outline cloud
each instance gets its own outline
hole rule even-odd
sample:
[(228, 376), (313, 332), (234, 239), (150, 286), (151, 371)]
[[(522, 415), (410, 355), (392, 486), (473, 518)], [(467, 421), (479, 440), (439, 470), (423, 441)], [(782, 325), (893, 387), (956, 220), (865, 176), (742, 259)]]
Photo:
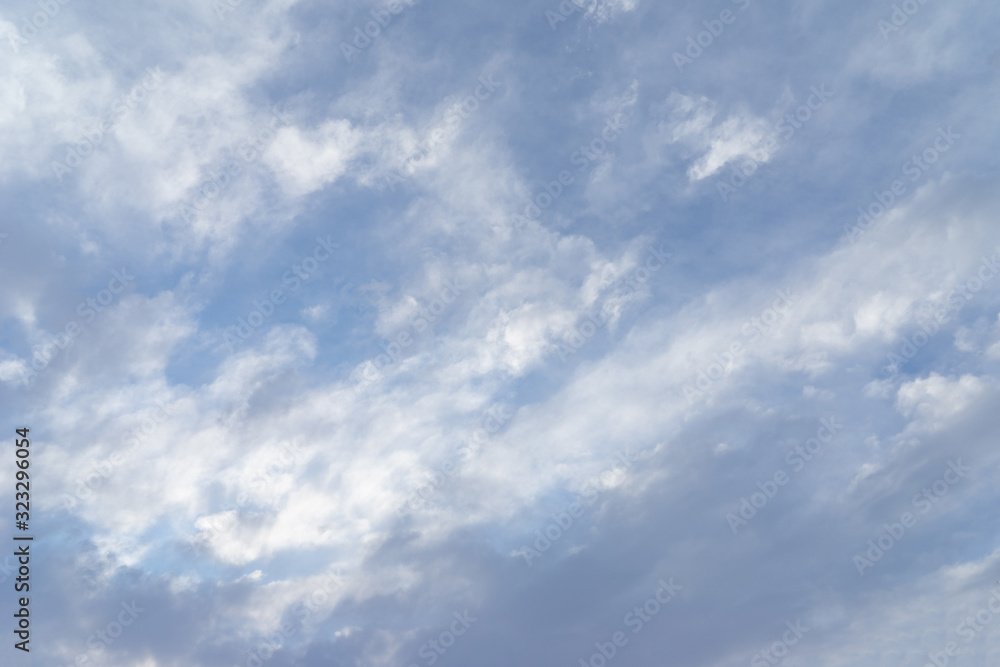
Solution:
[(669, 134), (672, 142), (680, 142), (700, 157), (688, 168), (688, 175), (693, 182), (710, 177), (727, 165), (743, 158), (752, 157), (760, 162), (767, 162), (771, 156), (761, 148), (766, 141), (775, 141), (776, 133), (766, 120), (743, 112), (737, 112), (720, 119), (717, 105), (705, 97), (695, 98), (674, 92), (667, 101), (667, 105), (672, 108)]
[[(1, 192), (7, 213), (0, 253), (0, 400), (7, 423), (31, 426), (34, 521), (51, 545), (33, 561), (51, 584), (37, 591), (39, 657), (63, 665), (84, 657), (112, 665), (320, 665), (579, 664), (613, 642), (616, 664), (746, 665), (770, 651), (788, 664), (857, 665), (921, 664), (953, 640), (970, 663), (989, 657), (978, 632), (966, 643), (958, 624), (989, 602), (997, 556), (995, 415), (1000, 281), (984, 277), (996, 250), (995, 83), (978, 33), (996, 22), (996, 11), (969, 3), (922, 6), (884, 40), (877, 25), (892, 9), (786, 8), (753, 3), (679, 79), (670, 55), (718, 14), (632, 1), (588, 3), (579, 30), (549, 30), (546, 5), (508, 6), (306, 4), (282, 2), (148, 5), (81, 13), (70, 3), (0, 65)], [(779, 129), (783, 118), (825, 81), (834, 102), (792, 141)], [(117, 121), (61, 182), (51, 168), (109, 115)], [(728, 202), (707, 186), (752, 160), (768, 168)], [(662, 580), (679, 582), (681, 594), (631, 631)], [(132, 603), (144, 610), (113, 642), (87, 645)], [(379, 35), (350, 63), (340, 48), (356, 27)], [(7, 9), (0, 34), (13, 35), (37, 7)], [(953, 149), (925, 157), (940, 127), (960, 135)], [(862, 577), (852, 559), (889, 540), (893, 539)], [(851, 228), (875, 201), (886, 210), (856, 235)], [(477, 617), (467, 633), (449, 635), (457, 614)], [(120, 292), (108, 282), (123, 266), (134, 276)], [(790, 625), (809, 628), (795, 644), (781, 644)], [(114, 108), (140, 87), (144, 92), (119, 118)], [(917, 523), (895, 536), (907, 511)]]
[(349, 121), (326, 121), (308, 138), (297, 128), (284, 128), (279, 130), (273, 144), (268, 149), (266, 163), (274, 169), (285, 190), (290, 194), (299, 196), (310, 193), (336, 180), (343, 175), (361, 140), (358, 132), (352, 129)]
[(968, 375), (952, 380), (933, 373), (926, 378), (913, 380), (900, 386), (897, 395), (897, 408), (906, 416), (918, 415), (926, 420), (939, 420), (957, 415), (967, 407), (969, 403), (983, 395), (989, 385), (974, 376)]

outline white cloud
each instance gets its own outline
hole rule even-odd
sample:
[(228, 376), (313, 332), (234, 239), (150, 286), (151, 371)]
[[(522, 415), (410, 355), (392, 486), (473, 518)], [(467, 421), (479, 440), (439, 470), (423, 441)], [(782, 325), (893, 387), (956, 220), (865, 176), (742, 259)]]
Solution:
[(274, 169), (280, 182), (288, 193), (299, 196), (313, 192), (338, 179), (346, 172), (348, 163), (355, 154), (361, 140), (360, 133), (352, 128), (350, 122), (344, 120), (324, 122), (316, 131), (304, 133), (297, 127), (280, 129), (273, 143), (268, 149), (266, 163)]
[(719, 118), (720, 114), (717, 104), (704, 97), (697, 98), (674, 92), (667, 101), (667, 106), (672, 107), (671, 120), (669, 124), (672, 141), (684, 144), (695, 154), (700, 155), (688, 169), (688, 175), (693, 182), (710, 177), (727, 165), (748, 157), (766, 164), (772, 154), (762, 148), (767, 141), (776, 141), (776, 131), (766, 119), (754, 116), (746, 111), (736, 111), (723, 118)]

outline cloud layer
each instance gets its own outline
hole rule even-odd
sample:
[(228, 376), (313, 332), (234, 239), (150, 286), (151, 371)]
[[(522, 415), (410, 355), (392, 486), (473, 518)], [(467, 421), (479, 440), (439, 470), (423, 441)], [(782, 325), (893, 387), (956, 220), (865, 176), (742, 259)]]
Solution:
[[(712, 6), (593, 0), (502, 5), (265, 1), (102, 6), (11, 2), (1, 11), (0, 192), (7, 213), (0, 229), (0, 398), (6, 431), (31, 426), (35, 546), (32, 649), (43, 663), (130, 666), (509, 665), (923, 665), (945, 656), (964, 665), (994, 660), (992, 599), (998, 599), (996, 403), (1000, 397), (1000, 196), (997, 192), (995, 9), (967, 1), (879, 6), (737, 0)], [(13, 454), (1, 463), (13, 480)]]

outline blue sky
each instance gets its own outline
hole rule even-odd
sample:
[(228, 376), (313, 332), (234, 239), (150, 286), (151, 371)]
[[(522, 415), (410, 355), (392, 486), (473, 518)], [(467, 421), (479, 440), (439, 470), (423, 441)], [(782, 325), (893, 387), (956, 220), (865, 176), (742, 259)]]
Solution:
[[(0, 11), (0, 274), (0, 417), (8, 436), (26, 424), (32, 432), (32, 653), (4, 646), (3, 664), (227, 667), (592, 665), (860, 665), (991, 664), (1000, 656), (998, 563), (996, 409), (1000, 386), (1000, 217), (997, 107), (1000, 96), (1000, 8), (966, 0), (890, 3), (598, 0), (523, 3), (239, 1), (116, 4), (10, 1)], [(4, 614), (16, 610), (9, 564), (0, 561)], [(0, 462), (13, 515), (14, 448)]]

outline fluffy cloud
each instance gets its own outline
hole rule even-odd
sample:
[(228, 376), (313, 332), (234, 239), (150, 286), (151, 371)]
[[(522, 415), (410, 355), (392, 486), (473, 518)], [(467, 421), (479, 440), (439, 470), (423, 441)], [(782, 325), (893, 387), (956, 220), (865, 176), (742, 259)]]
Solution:
[[(996, 12), (966, 3), (922, 7), (884, 40), (878, 29), (884, 9), (786, 9), (754, 3), (679, 77), (669, 56), (710, 14), (630, 1), (589, 3), (577, 30), (548, 30), (544, 3), (521, 8), (387, 3), (362, 7), (277, 2), (153, 5), (87, 16), (68, 5), (0, 67), (7, 96), (0, 103), (0, 186), (9, 213), (0, 242), (0, 391), (8, 424), (31, 425), (36, 529), (51, 546), (40, 552), (37, 628), (42, 658), (65, 665), (81, 656), (115, 665), (524, 664), (593, 663), (619, 630), (616, 664), (794, 664), (855, 665), (922, 664), (953, 640), (970, 662), (989, 656), (980, 631), (960, 629), (965, 617), (989, 604), (996, 561), (994, 415), (1000, 342), (996, 230), (994, 84), (971, 27), (993, 25)], [(830, 108), (790, 140), (779, 123), (821, 81), (836, 92)], [(109, 113), (116, 119), (95, 148), (60, 181), (51, 168)], [(767, 167), (728, 201), (709, 185), (749, 159)], [(144, 609), (120, 637), (92, 645), (126, 604)], [(340, 50), (356, 26), (378, 35), (349, 63)], [(661, 579), (683, 587), (670, 603), (649, 612)], [(15, 35), (35, 5), (6, 12), (0, 31)], [(958, 140), (930, 158), (938, 128), (952, 128)], [(611, 121), (621, 131), (594, 143)], [(455, 618), (476, 618), (460, 636)], [(788, 626), (808, 629), (791, 644)]]

